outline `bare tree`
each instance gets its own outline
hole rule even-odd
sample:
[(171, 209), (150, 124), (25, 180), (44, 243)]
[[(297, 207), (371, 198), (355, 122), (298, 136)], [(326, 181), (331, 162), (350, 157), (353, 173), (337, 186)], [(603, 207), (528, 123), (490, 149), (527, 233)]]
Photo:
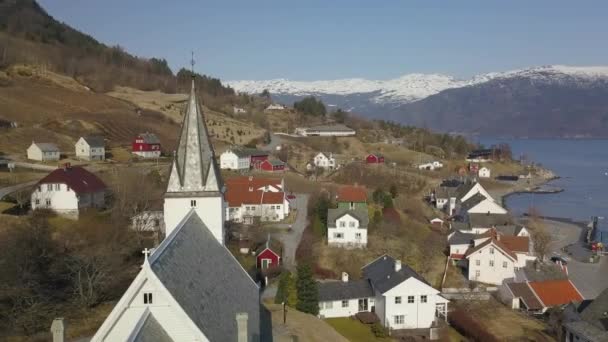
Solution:
[(122, 221), (128, 221), (134, 223), (133, 228), (137, 231), (144, 231), (149, 225), (148, 219), (154, 220), (154, 218), (144, 218), (140, 220), (133, 220), (133, 218), (152, 209), (154, 199), (160, 198), (160, 180), (150, 172), (146, 173), (146, 171), (130, 168), (114, 174), (113, 189), (114, 202), (113, 211), (114, 217)]
[(69, 271), (70, 278), (73, 285), (73, 290), (78, 302), (84, 306), (90, 306), (96, 304), (101, 297), (100, 295), (105, 284), (110, 274), (109, 272), (110, 268), (106, 258), (102, 255), (72, 255), (67, 261), (66, 265)]
[(549, 251), (549, 247), (552, 241), (552, 236), (548, 231), (544, 222), (541, 217), (540, 212), (535, 208), (533, 207), (529, 209), (529, 215), (530, 219), (528, 224), (528, 228), (530, 229), (534, 249), (537, 256), (543, 262)]

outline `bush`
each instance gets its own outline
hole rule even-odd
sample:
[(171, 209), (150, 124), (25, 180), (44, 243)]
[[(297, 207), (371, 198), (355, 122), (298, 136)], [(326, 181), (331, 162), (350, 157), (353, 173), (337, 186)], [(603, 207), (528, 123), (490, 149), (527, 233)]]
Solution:
[(463, 308), (458, 308), (449, 315), (450, 324), (459, 332), (463, 335), (470, 338), (475, 341), (492, 342), (498, 342), (498, 339), (492, 334), (476, 320)]
[(376, 322), (371, 325), (371, 330), (374, 335), (379, 338), (385, 338), (389, 337), (389, 333), (388, 329), (378, 322)]
[(317, 285), (313, 277), (310, 265), (306, 264), (302, 264), (297, 267), (297, 276), (296, 280), (297, 296), (297, 300), (296, 309), (302, 312), (317, 315), (319, 310), (318, 299), (318, 292)]

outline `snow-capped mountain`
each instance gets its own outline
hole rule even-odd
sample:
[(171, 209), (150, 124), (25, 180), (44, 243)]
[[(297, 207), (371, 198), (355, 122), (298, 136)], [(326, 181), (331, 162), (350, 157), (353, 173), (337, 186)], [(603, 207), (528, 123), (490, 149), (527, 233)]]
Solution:
[(359, 78), (313, 81), (293, 81), (285, 79), (279, 79), (256, 81), (251, 80), (227, 81), (226, 83), (239, 92), (243, 92), (252, 94), (259, 93), (266, 89), (272, 94), (280, 97), (287, 95), (298, 97), (312, 95), (333, 95), (344, 96), (358, 94), (370, 94), (370, 101), (379, 104), (403, 104), (420, 100), (448, 89), (458, 88), (475, 85), (499, 78), (506, 78), (525, 77), (541, 81), (559, 82), (569, 80), (573, 78), (588, 79), (604, 78), (608, 77), (608, 67), (576, 67), (560, 65), (553, 65), (502, 72), (497, 72), (478, 75), (466, 80), (457, 79), (451, 76), (436, 74), (408, 74), (391, 80), (370, 80)]
[(502, 136), (537, 137), (608, 137), (608, 67), (580, 67), (553, 65), (502, 72), (483, 74), (464, 80), (437, 74), (412, 74), (389, 80), (344, 79), (340, 80), (305, 82), (281, 79), (265, 81), (233, 81), (228, 83), (239, 92), (260, 93), (265, 89), (269, 90), (274, 100), (288, 105), (305, 96), (312, 95), (319, 97), (332, 109), (341, 108), (370, 118), (390, 120), (420, 126), (424, 126), (440, 131)]

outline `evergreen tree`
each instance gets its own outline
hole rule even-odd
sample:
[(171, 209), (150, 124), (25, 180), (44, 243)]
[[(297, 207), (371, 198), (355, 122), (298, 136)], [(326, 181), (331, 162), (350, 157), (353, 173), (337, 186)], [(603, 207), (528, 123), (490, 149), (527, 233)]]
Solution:
[(395, 184), (392, 184), (390, 187), (389, 191), (393, 199), (397, 197), (398, 195), (398, 190)]
[(313, 278), (310, 265), (306, 264), (302, 264), (297, 267), (297, 278), (296, 282), (297, 294), (297, 300), (296, 309), (302, 312), (309, 313), (317, 316), (319, 310), (318, 303), (318, 291), (316, 283)]
[(280, 304), (287, 301), (289, 280), (291, 276), (290, 272), (288, 271), (284, 271), (280, 276), (276, 294), (274, 302), (277, 304)]
[(327, 112), (325, 106), (321, 100), (317, 100), (314, 96), (309, 96), (299, 101), (294, 102), (294, 109), (304, 114), (315, 116), (325, 116)]

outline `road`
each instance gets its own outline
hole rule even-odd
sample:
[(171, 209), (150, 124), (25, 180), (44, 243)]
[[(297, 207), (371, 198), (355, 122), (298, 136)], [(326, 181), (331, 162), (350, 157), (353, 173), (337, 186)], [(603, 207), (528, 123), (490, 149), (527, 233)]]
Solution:
[(291, 206), (297, 210), (297, 215), (295, 221), (291, 227), (291, 231), (288, 231), (289, 225), (287, 224), (279, 224), (273, 225), (273, 227), (284, 228), (286, 232), (277, 233), (272, 235), (283, 243), (283, 266), (290, 270), (295, 271), (296, 261), (295, 257), (297, 248), (300, 242), (303, 233), (308, 223), (307, 212), (309, 194), (297, 194), (295, 200), (291, 200)]
[(570, 223), (545, 220), (547, 226), (553, 237), (553, 241), (550, 246), (551, 255), (558, 255), (565, 256), (568, 264), (569, 277), (586, 299), (591, 299), (596, 297), (603, 290), (608, 286), (608, 256), (602, 257), (599, 263), (594, 264), (579, 261), (566, 255), (562, 250), (562, 248), (579, 242), (581, 238), (582, 228), (574, 224)]
[(22, 189), (32, 186), (38, 182), (39, 181), (31, 181), (25, 183), (17, 184), (12, 186), (1, 188), (0, 189), (0, 200), (5, 196)]
[(283, 142), (282, 138), (279, 136), (273, 133), (270, 134), (270, 139), (271, 139), (270, 143), (265, 146), (261, 147), (262, 150), (271, 152), (275, 151), (277, 146), (281, 145)]

